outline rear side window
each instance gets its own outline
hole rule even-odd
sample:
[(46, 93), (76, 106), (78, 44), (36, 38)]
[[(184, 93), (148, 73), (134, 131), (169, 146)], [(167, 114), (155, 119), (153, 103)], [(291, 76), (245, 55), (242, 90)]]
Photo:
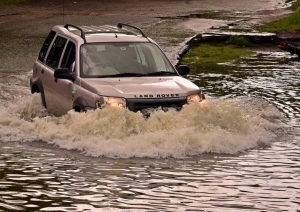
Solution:
[(46, 60), (46, 65), (50, 66), (51, 68), (55, 69), (57, 68), (63, 51), (66, 43), (67, 41), (67, 39), (61, 37), (57, 37), (55, 41), (52, 46), (48, 56)]
[(55, 36), (56, 33), (53, 31), (51, 31), (48, 35), (41, 49), (39, 54), (38, 59), (39, 60), (42, 62), (43, 62), (46, 55), (48, 49), (52, 41)]

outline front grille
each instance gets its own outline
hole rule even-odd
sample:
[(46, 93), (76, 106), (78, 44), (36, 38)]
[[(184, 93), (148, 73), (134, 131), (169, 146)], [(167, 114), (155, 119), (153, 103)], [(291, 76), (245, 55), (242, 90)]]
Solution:
[(186, 98), (177, 98), (157, 99), (145, 99), (137, 98), (135, 99), (127, 99), (127, 105), (128, 109), (135, 112), (140, 111), (144, 110), (142, 109), (155, 108), (153, 109), (161, 107), (162, 108), (172, 108), (181, 109), (183, 105), (187, 103)]

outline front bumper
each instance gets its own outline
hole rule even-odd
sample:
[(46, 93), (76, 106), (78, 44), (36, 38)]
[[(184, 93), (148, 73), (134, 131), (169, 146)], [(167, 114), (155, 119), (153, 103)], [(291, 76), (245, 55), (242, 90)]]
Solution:
[(158, 99), (143, 99), (139, 98), (133, 99), (127, 99), (127, 108), (131, 111), (135, 112), (139, 111), (143, 113), (143, 114), (147, 116), (156, 109), (160, 108), (166, 112), (169, 108), (173, 108), (179, 111), (183, 106), (183, 105), (187, 104), (187, 100), (185, 96), (184, 98), (178, 98)]

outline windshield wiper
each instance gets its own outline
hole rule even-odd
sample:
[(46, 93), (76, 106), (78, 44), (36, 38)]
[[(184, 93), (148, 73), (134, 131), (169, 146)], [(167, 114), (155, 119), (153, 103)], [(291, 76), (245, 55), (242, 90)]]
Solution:
[(117, 74), (111, 75), (100, 75), (96, 77), (98, 78), (108, 78), (112, 77), (110, 78), (117, 77), (133, 77), (150, 76), (176, 76), (178, 75), (174, 72), (161, 71), (159, 72), (154, 72), (146, 74), (136, 73), (129, 72)]
[(97, 78), (103, 78), (118, 77), (136, 77), (145, 76), (145, 74), (135, 73), (119, 73), (121, 74), (107, 75), (97, 76)]
[(172, 76), (176, 76), (178, 75), (174, 72), (162, 71), (158, 72), (154, 72), (146, 74), (146, 76), (164, 76), (168, 75)]
[(137, 73), (125, 72), (127, 73), (122, 73), (114, 75), (111, 75), (111, 77), (137, 77), (144, 76), (144, 74)]

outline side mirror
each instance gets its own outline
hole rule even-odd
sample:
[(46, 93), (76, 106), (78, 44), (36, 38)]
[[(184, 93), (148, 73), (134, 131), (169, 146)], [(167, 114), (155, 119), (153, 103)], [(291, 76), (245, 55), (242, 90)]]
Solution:
[(188, 66), (184, 65), (179, 65), (177, 68), (177, 70), (180, 76), (181, 74), (181, 76), (188, 75), (190, 72), (190, 70)]
[(66, 79), (70, 80), (75, 81), (75, 78), (74, 73), (73, 73), (67, 68), (58, 68), (60, 69), (56, 69), (54, 72), (54, 78), (62, 79)]

